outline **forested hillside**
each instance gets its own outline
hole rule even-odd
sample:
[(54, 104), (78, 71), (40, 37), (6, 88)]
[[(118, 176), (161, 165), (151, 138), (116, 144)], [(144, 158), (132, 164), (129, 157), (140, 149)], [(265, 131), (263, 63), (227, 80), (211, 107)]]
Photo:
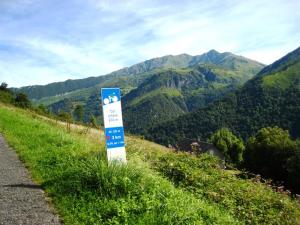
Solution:
[(124, 113), (124, 122), (127, 130), (134, 133), (145, 134), (145, 130), (162, 122), (178, 117), (178, 116), (205, 106), (224, 95), (237, 89), (247, 78), (241, 73), (210, 64), (202, 64), (191, 68), (181, 69), (168, 69), (158, 71), (148, 78), (135, 89), (123, 97)]
[(300, 137), (300, 47), (266, 68), (265, 68), (253, 79), (249, 81), (240, 89), (224, 98), (209, 105), (205, 108), (200, 109), (195, 112), (181, 116), (175, 120), (164, 123), (154, 128), (149, 130), (148, 138), (157, 142), (165, 144), (174, 144), (181, 138), (188, 138), (205, 140), (214, 132), (220, 128), (227, 127), (245, 139), (263, 127), (276, 125), (285, 129), (289, 130), (293, 137)]

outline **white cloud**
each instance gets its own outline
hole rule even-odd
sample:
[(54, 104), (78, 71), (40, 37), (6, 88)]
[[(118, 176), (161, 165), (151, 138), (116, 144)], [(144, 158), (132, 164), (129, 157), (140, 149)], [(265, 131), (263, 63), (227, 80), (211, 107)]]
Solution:
[[(0, 73), (1, 79), (10, 80), (12, 85), (43, 83), (71, 78), (80, 78), (105, 74), (121, 68), (151, 58), (165, 55), (186, 53), (196, 55), (212, 49), (220, 51), (230, 51), (268, 64), (272, 62), (298, 46), (300, 38), (300, 16), (298, 12), (300, 8), (300, 1), (293, 0), (255, 1), (220, 0), (206, 1), (144, 1), (140, 0), (126, 1), (81, 0), (69, 1), (49, 0), (41, 2), (29, 0), (25, 5), (11, 4), (9, 10), (5, 10), (8, 6), (0, 3)], [(15, 77), (26, 77), (21, 83)], [(1, 14), (4, 9), (5, 13)]]
[(61, 74), (57, 72), (55, 68), (40, 67), (36, 66), (29, 61), (7, 62), (4, 64), (0, 64), (0, 82), (4, 81), (9, 84), (9, 86), (19, 87), (24, 86), (35, 84), (46, 84), (52, 82), (69, 79), (70, 77), (66, 74)]

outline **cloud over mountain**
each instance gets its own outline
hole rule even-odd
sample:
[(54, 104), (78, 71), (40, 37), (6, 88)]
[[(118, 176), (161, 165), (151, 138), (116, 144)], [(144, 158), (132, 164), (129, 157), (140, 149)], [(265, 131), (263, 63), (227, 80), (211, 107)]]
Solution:
[(20, 86), (32, 84), (43, 84), (69, 78), (80, 78), (88, 76), (105, 74), (112, 71), (151, 58), (171, 54), (189, 53), (193, 55), (200, 54), (210, 49), (216, 49), (220, 51), (231, 51), (265, 63), (270, 63), (299, 45), (300, 33), (299, 25), (300, 17), (297, 11), (300, 7), (299, 1), (259, 1), (243, 2), (231, 0), (223, 1), (132, 1), (69, 0), (63, 1), (53, 0), (39, 1), (35, 0), (15, 1), (1, 0), (0, 5), (0, 78), (13, 86)]

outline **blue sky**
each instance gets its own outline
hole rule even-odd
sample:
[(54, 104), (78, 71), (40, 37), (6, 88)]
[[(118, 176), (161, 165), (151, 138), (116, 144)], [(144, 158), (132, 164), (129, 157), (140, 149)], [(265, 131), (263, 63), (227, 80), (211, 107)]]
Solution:
[(300, 0), (253, 0), (249, 1), (233, 0), (199, 0), (183, 1), (171, 0), (159, 1), (129, 0), (131, 1), (105, 0), (0, 0), (0, 82), (5, 81), (11, 86), (19, 86), (48, 83), (58, 81), (102, 75), (113, 71), (148, 59), (165, 55), (187, 53), (193, 55), (201, 54), (211, 49), (215, 49), (221, 52), (228, 51), (251, 58), (266, 64), (271, 63), (290, 51), (300, 46)]

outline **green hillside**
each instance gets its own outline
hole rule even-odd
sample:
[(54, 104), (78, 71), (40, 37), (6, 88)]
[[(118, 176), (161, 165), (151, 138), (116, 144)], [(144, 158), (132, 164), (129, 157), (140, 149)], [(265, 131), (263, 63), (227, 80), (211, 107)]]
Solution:
[(175, 89), (166, 88), (164, 89), (157, 89), (154, 91), (148, 93), (140, 99), (135, 99), (132, 104), (127, 107), (125, 105), (123, 116), (124, 114), (124, 125), (126, 130), (134, 133), (138, 133), (143, 134), (147, 128), (160, 123), (160, 122), (169, 120), (178, 117), (186, 112), (186, 106), (183, 98), (180, 92)]
[(182, 54), (184, 55), (172, 56), (171, 55), (158, 58), (151, 59), (134, 65), (130, 67), (126, 67), (117, 71), (111, 73), (104, 76), (93, 77), (89, 77), (84, 79), (72, 80), (68, 80), (63, 82), (59, 82), (53, 83), (46, 85), (37, 85), (22, 87), (14, 90), (19, 92), (23, 92), (27, 94), (32, 100), (39, 100), (44, 98), (54, 97), (60, 95), (68, 95), (70, 92), (97, 86), (106, 82), (110, 82), (115, 79), (124, 76), (128, 76), (145, 73), (154, 69), (159, 68), (179, 68), (188, 66), (193, 56)]
[(285, 194), (275, 192), (265, 184), (247, 179), (240, 178), (238, 170), (228, 171), (220, 169), (218, 160), (207, 154), (196, 156), (183, 153), (177, 153), (156, 144), (130, 136), (126, 137), (126, 147), (128, 155), (128, 165), (122, 165), (112, 164), (107, 166), (105, 153), (103, 133), (93, 129), (88, 130), (84, 127), (72, 126), (70, 134), (65, 131), (65, 125), (53, 121), (30, 112), (1, 104), (0, 109), (0, 131), (26, 164), (35, 180), (41, 184), (51, 198), (54, 205), (65, 224), (210, 224), (300, 224), (300, 204)]
[[(95, 98), (95, 95), (98, 95), (102, 87), (110, 87), (114, 86), (121, 87), (123, 95), (136, 88), (148, 77), (162, 69), (172, 68), (182, 70), (180, 68), (193, 67), (199, 64), (205, 64), (212, 65), (218, 68), (216, 73), (227, 75), (234, 74), (234, 76), (239, 75), (241, 83), (245, 81), (257, 73), (263, 66), (262, 64), (230, 53), (219, 53), (216, 51), (212, 50), (207, 53), (197, 56), (192, 56), (185, 54), (174, 56), (171, 55), (152, 59), (133, 65), (133, 66), (116, 71), (104, 76), (85, 78), (87, 79), (74, 80), (70, 80), (63, 82), (58, 82), (46, 85), (37, 85), (13, 89), (17, 92), (25, 92), (35, 105), (42, 104), (46, 105), (55, 104), (50, 108), (54, 109), (54, 112), (59, 111), (58, 107), (63, 105), (65, 99), (69, 99), (74, 107), (78, 104), (86, 105), (86, 109), (85, 118), (88, 118), (88, 112), (93, 111), (87, 103), (91, 99)], [(71, 107), (68, 111), (72, 111)]]
[[(173, 119), (187, 112), (190, 112), (205, 106), (218, 99), (226, 94), (235, 90), (241, 85), (256, 74), (262, 68), (261, 64), (242, 57), (229, 53), (219, 53), (213, 50), (205, 54), (193, 57), (186, 55), (164, 57), (146, 61), (143, 68), (150, 71), (138, 74), (133, 74), (115, 77), (108, 75), (105, 81), (93, 87), (78, 90), (59, 96), (42, 98), (38, 102), (51, 103), (49, 107), (54, 114), (63, 111), (72, 112), (78, 104), (84, 105), (84, 121), (88, 122), (91, 115), (95, 116), (98, 122), (102, 123), (102, 113), (100, 103), (99, 95), (101, 87), (120, 87), (123, 95), (124, 117), (125, 125), (127, 130), (134, 133), (145, 134), (145, 130), (162, 122)], [(189, 67), (181, 68), (155, 68), (163, 65), (171, 67), (176, 67), (189, 65)]]
[(300, 137), (300, 72), (299, 68), (300, 62), (300, 47), (273, 64), (265, 68), (253, 79), (249, 81), (240, 89), (221, 100), (213, 103), (207, 107), (190, 114), (182, 116), (172, 121), (164, 123), (149, 131), (149, 138), (163, 144), (175, 144), (178, 140), (177, 136), (192, 138), (206, 139), (214, 132), (223, 127), (227, 127), (243, 138), (247, 138), (257, 132), (260, 128), (270, 126), (278, 126), (283, 128), (289, 130), (293, 137)]
[(217, 74), (212, 71), (215, 66), (210, 66), (204, 65), (202, 66), (196, 66), (195, 68), (181, 69), (172, 69), (162, 70), (153, 75), (148, 78), (135, 89), (123, 97), (124, 119), (125, 129), (133, 133), (145, 134), (146, 129), (165, 121), (173, 119), (181, 115), (198, 108), (203, 107), (217, 99), (224, 94), (236, 89), (241, 83), (240, 78), (241, 78), (240, 74), (236, 75), (236, 74), (225, 75), (224, 70), (219, 70), (220, 74)]
[(295, 88), (300, 89), (300, 65), (300, 61), (298, 61), (291, 65), (281, 71), (271, 72), (270, 74), (264, 75), (262, 82), (263, 86), (270, 89), (273, 87), (276, 87), (284, 91), (285, 90), (289, 89), (291, 86), (295, 86)]

